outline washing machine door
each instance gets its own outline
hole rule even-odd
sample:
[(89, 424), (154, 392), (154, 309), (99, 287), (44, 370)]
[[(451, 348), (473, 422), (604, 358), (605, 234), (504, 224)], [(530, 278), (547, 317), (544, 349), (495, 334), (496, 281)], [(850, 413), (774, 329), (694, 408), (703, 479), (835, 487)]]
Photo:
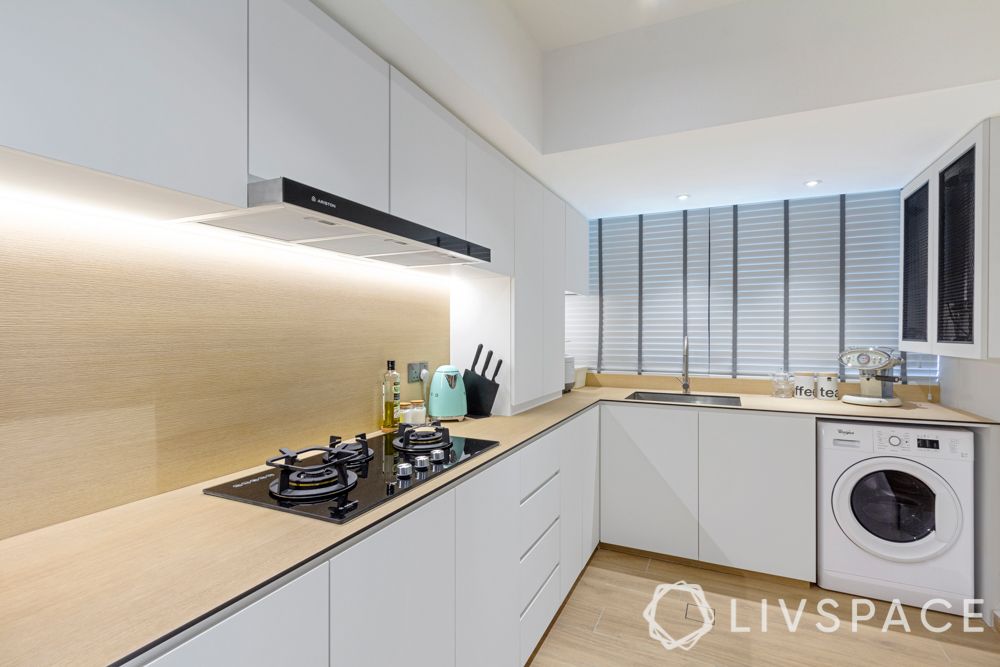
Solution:
[(840, 528), (854, 544), (877, 557), (898, 562), (919, 562), (935, 557), (949, 549), (958, 539), (962, 524), (962, 509), (957, 495), (948, 483), (935, 471), (913, 460), (894, 457), (879, 457), (862, 461), (847, 469), (836, 482), (832, 496), (833, 511)]

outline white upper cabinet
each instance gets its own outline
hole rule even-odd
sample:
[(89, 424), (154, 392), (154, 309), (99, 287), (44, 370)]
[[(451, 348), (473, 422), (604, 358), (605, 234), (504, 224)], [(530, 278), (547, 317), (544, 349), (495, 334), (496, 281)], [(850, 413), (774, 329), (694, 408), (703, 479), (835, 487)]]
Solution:
[(462, 239), (466, 239), (466, 156), (467, 142), (465, 126), (442, 106), (397, 70), (391, 67), (390, 105), (390, 213)]
[(515, 269), (513, 303), (513, 381), (512, 402), (515, 406), (535, 400), (543, 395), (543, 316), (546, 300), (543, 288), (545, 252), (543, 246), (543, 206), (544, 188), (530, 176), (518, 168), (515, 180)]
[(565, 242), (566, 207), (562, 199), (545, 189), (544, 195), (542, 240), (544, 256), (543, 265), (543, 379), (543, 395), (561, 391), (565, 384), (564, 352), (565, 348)]
[(989, 269), (1000, 260), (1000, 150), (993, 145), (1000, 140), (1000, 119), (994, 118), (980, 124), (901, 190), (901, 265), (900, 350), (956, 357), (983, 358), (1000, 356), (1000, 277)]
[(249, 9), (249, 174), (266, 179), (283, 176), (384, 211), (389, 209), (389, 65), (308, 0), (250, 0)]
[(514, 270), (514, 249), (515, 167), (509, 160), (472, 131), (467, 130), (467, 240), (489, 248), (491, 252), (491, 262), (479, 267), (510, 276)]
[(589, 289), (589, 227), (588, 222), (584, 216), (570, 206), (566, 204), (565, 235), (565, 291), (573, 294), (586, 295)]
[(238, 206), (246, 206), (247, 166), (247, 9), (246, 0), (176, 0), (172, 1), (70, 0), (15, 0), (5, 3), (0, 29), (0, 72), (4, 101), (0, 106), (0, 145)]

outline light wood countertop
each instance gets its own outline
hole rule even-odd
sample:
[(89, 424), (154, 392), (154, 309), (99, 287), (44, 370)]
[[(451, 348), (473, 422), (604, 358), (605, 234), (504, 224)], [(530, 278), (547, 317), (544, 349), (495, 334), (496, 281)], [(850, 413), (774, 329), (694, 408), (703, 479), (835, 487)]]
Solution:
[[(495, 417), (454, 425), (454, 434), (500, 440), (501, 445), (473, 461), (363, 515), (351, 523), (339, 525), (204, 495), (204, 487), (245, 474), (246, 470), (23, 534), (0, 540), (0, 665), (105, 664), (124, 658), (239, 598), (356, 535), (421, 498), (503, 454), (563, 420), (601, 400), (621, 401), (633, 391), (625, 388), (585, 387), (514, 417)], [(808, 413), (834, 417), (991, 424), (988, 420), (934, 404), (908, 403), (901, 408), (868, 408), (835, 402), (780, 399), (759, 395), (742, 395), (743, 409)]]

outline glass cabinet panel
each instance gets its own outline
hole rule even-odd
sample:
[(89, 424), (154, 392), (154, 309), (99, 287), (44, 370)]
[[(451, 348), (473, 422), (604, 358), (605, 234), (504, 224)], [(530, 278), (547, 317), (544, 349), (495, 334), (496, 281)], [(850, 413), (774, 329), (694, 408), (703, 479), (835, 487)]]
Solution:
[(952, 343), (972, 343), (974, 326), (975, 218), (976, 195), (975, 188), (975, 148), (972, 148), (939, 173), (938, 303), (937, 338), (939, 342)]
[(929, 184), (925, 184), (904, 200), (903, 212), (902, 319), (902, 339), (910, 341), (928, 341), (928, 254)]

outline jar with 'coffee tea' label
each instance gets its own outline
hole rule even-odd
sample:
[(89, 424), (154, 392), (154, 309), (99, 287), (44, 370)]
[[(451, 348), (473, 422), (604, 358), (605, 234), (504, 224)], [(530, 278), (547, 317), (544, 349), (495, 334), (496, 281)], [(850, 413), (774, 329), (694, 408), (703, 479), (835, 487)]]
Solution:
[(817, 374), (816, 393), (816, 397), (822, 400), (839, 400), (839, 381), (838, 374), (834, 372), (827, 372)]
[(795, 398), (800, 399), (814, 399), (816, 395), (816, 378), (814, 373), (810, 372), (794, 372), (795, 384)]

